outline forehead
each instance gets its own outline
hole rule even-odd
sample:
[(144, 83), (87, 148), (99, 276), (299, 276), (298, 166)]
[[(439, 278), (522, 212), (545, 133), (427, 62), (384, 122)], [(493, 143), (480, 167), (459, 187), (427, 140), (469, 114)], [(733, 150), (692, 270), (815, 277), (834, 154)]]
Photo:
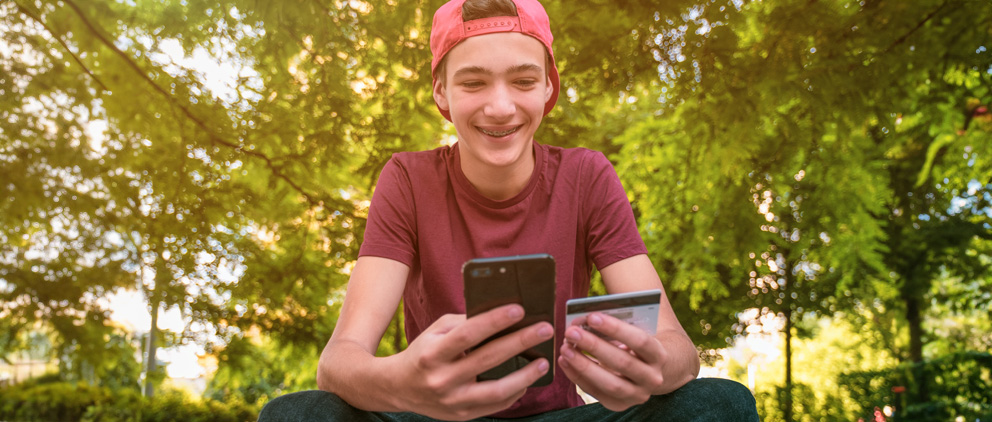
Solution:
[(512, 32), (486, 34), (468, 38), (451, 49), (444, 59), (446, 63), (445, 73), (449, 76), (463, 68), (471, 68), (484, 69), (493, 73), (501, 73), (509, 69), (519, 69), (529, 65), (536, 65), (546, 72), (546, 52), (542, 43), (536, 39), (524, 34)]

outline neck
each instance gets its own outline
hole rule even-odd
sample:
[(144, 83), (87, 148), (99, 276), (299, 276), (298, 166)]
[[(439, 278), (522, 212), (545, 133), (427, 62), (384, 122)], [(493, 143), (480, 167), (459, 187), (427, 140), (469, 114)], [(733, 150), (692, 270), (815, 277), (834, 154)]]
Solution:
[(509, 166), (496, 168), (467, 164), (465, 159), (461, 159), (461, 169), (466, 178), (479, 193), (488, 198), (495, 201), (502, 201), (512, 198), (524, 190), (530, 182), (535, 166), (535, 155), (532, 148), (522, 160)]

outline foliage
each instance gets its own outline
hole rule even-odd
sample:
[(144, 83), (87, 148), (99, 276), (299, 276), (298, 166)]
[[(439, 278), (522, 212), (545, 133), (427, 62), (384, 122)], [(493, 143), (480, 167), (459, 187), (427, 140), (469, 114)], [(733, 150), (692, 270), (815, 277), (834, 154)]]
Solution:
[(108, 392), (97, 387), (67, 383), (52, 383), (35, 385), (19, 385), (2, 390), (2, 404), (0, 404), (0, 416), (6, 420), (44, 420), (59, 421), (80, 420), (87, 407), (106, 397)]
[[(840, 396), (830, 391), (826, 391), (804, 383), (795, 383), (789, 393), (793, 404), (793, 421), (811, 422), (816, 421), (850, 421), (841, 411), (844, 407)], [(781, 406), (785, 401), (786, 392), (784, 387), (776, 386), (770, 390), (760, 390), (754, 394), (758, 411), (764, 421), (781, 421), (786, 420)]]
[(266, 336), (259, 336), (260, 340), (256, 341), (241, 338), (232, 340), (225, 348), (218, 353), (218, 370), (209, 382), (205, 396), (216, 400), (237, 399), (249, 404), (263, 403), (284, 393), (316, 388), (316, 369), (320, 352), (316, 345), (303, 345), (299, 346), (281, 345)]
[[(992, 354), (976, 352), (961, 352), (918, 363), (907, 363), (891, 368), (846, 373), (839, 377), (839, 382), (844, 392), (862, 407), (855, 414), (861, 417), (869, 418), (874, 408), (894, 404), (900, 420), (912, 420), (925, 421), (939, 419), (947, 420), (961, 415), (966, 420), (986, 419), (992, 414)], [(922, 395), (929, 398), (924, 401), (919, 400)]]
[[(749, 306), (768, 307), (772, 312), (809, 311), (825, 314), (854, 309), (879, 297), (911, 298), (892, 292), (890, 274), (900, 274), (891, 258), (915, 248), (961, 257), (961, 249), (950, 252), (922, 225), (920, 215), (928, 212), (935, 232), (946, 233), (955, 223), (942, 221), (950, 196), (962, 195), (977, 207), (953, 217), (970, 222), (960, 225), (963, 246), (990, 228), (982, 198), (988, 195), (988, 143), (988, 128), (961, 125), (974, 107), (961, 111), (968, 97), (983, 105), (990, 102), (989, 5), (970, 2), (936, 3), (878, 3), (780, 1), (743, 3), (710, 2), (666, 22), (676, 28), (658, 33), (686, 41), (673, 60), (660, 60), (662, 68), (670, 70), (661, 90), (649, 90), (644, 108), (660, 96), (659, 112), (630, 126), (617, 140), (619, 169), (640, 213), (642, 231), (675, 296), (688, 295), (686, 306), (707, 322), (691, 332), (698, 342), (715, 345), (743, 327), (734, 325), (736, 313)], [(948, 177), (938, 183), (925, 179), (926, 192), (907, 193), (896, 181), (894, 169), (903, 169), (915, 184), (927, 165), (916, 155), (905, 153), (946, 146), (949, 138), (964, 152), (941, 154), (932, 164)], [(920, 232), (909, 241), (891, 230), (896, 214), (914, 219), (908, 230)], [(931, 201), (911, 213), (901, 204), (907, 200)], [(945, 208), (927, 198), (943, 191)], [(913, 280), (927, 286), (933, 276), (920, 274)], [(972, 268), (970, 277), (988, 278)], [(988, 254), (980, 249), (967, 256)], [(943, 268), (938, 258), (932, 268)]]
[[(894, 409), (896, 421), (916, 421), (951, 420), (960, 416), (967, 420), (985, 420), (992, 412), (992, 396), (989, 388), (992, 384), (992, 356), (987, 353), (962, 352), (919, 363), (901, 364), (890, 368), (847, 372), (836, 377), (839, 389), (801, 382), (796, 383), (792, 391), (794, 421), (847, 421), (860, 419), (873, 420), (874, 411), (889, 406)], [(777, 386), (771, 389), (760, 389), (755, 393), (758, 409), (764, 421), (786, 421), (781, 405), (785, 393), (783, 387)], [(931, 401), (921, 402), (913, 398), (921, 388), (929, 388)]]
[[(106, 296), (125, 289), (142, 291), (151, 312), (175, 308), (188, 325), (161, 345), (199, 343), (222, 358), (211, 394), (258, 402), (285, 389), (309, 385), (315, 353), (333, 331), (349, 270), (361, 243), (365, 217), (378, 172), (393, 152), (431, 148), (449, 141), (454, 129), (436, 114), (431, 98), (428, 44), (430, 17), (442, 0), (284, 3), (249, 0), (120, 1), (112, 0), (0, 1), (0, 292), (0, 355), (27, 347), (25, 334), (42, 325), (72, 379), (118, 379), (125, 389), (134, 384), (135, 368), (111, 323)], [(992, 217), (992, 113), (992, 4), (965, 0), (883, 1), (781, 1), (697, 0), (610, 2), (548, 0), (562, 80), (561, 99), (536, 136), (543, 143), (601, 149), (613, 159), (634, 206), (643, 236), (678, 315), (697, 345), (718, 349), (757, 324), (742, 315), (781, 315), (794, 323), (799, 338), (818, 334), (802, 322), (836, 314), (865, 327), (865, 340), (906, 361), (990, 343), (979, 327), (988, 327)], [(380, 344), (379, 354), (396, 353), (406, 345), (399, 311)], [(815, 410), (807, 399), (807, 387), (798, 386), (796, 402)]]
[(97, 387), (74, 383), (57, 382), (44, 384), (26, 383), (0, 390), (0, 419), (24, 421), (69, 421), (148, 422), (183, 421), (218, 421), (239, 422), (256, 420), (259, 407), (246, 404), (235, 399), (222, 402), (208, 399), (194, 399), (182, 391), (168, 391), (152, 400), (144, 397), (135, 390), (117, 390), (105, 387)]

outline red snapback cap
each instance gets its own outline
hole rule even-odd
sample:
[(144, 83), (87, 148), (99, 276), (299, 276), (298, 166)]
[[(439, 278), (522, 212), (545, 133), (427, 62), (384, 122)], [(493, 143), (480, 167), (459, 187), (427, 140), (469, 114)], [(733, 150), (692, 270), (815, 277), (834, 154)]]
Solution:
[[(433, 57), (431, 66), (432, 84), (437, 81), (437, 67), (443, 57), (457, 44), (470, 37), (497, 32), (518, 32), (532, 37), (540, 41), (545, 47), (550, 59), (549, 75), (553, 90), (551, 97), (546, 103), (544, 112), (545, 116), (553, 109), (559, 95), (560, 87), (559, 75), (555, 62), (552, 46), (553, 36), (551, 32), (549, 17), (541, 4), (536, 0), (512, 0), (516, 6), (518, 16), (493, 17), (474, 20), (466, 22), (462, 20), (462, 6), (465, 0), (453, 0), (440, 7), (434, 15), (430, 37), (430, 44)], [(442, 115), (450, 122), (451, 118), (449, 111), (438, 108)]]

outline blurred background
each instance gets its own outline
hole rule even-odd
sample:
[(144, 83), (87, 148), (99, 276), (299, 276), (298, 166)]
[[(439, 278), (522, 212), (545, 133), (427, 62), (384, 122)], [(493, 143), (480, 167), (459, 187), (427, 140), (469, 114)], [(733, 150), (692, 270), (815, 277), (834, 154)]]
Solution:
[[(253, 421), (264, 402), (284, 393), (315, 388), (316, 360), (333, 330), (379, 171), (393, 152), (433, 148), (454, 142), (454, 128), (438, 115), (431, 98), (428, 41), (432, 13), (442, 1), (324, 0), (289, 2), (241, 0), (6, 0), (0, 8), (0, 420)], [(562, 83), (562, 96), (536, 136), (539, 143), (601, 150), (615, 163), (670, 299), (705, 363), (702, 375), (733, 378), (753, 389), (764, 421), (992, 421), (992, 51), (992, 2), (974, 0), (669, 0), (663, 1), (547, 0)], [(405, 348), (400, 309), (378, 350), (383, 356)]]

